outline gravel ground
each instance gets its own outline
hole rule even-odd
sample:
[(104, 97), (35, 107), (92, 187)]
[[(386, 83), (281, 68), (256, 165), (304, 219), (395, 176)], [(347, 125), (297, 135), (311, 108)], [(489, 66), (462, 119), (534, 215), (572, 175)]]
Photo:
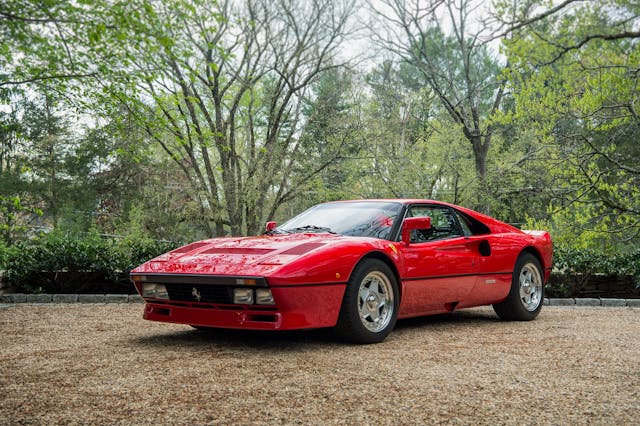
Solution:
[(607, 308), (545, 307), (537, 321), (525, 323), (500, 322), (489, 308), (473, 309), (449, 315), (401, 321), (383, 344), (359, 346), (336, 342), (327, 331), (268, 333), (220, 331), (202, 332), (183, 326), (148, 322), (141, 319), (141, 305), (15, 305), (0, 309), (0, 424), (152, 424), (425, 424), (640, 424), (640, 308)]

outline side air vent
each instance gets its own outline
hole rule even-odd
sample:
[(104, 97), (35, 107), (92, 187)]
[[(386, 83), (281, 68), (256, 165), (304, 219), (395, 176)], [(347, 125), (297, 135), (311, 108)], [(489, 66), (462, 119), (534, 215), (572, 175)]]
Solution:
[(491, 247), (488, 241), (484, 240), (479, 244), (479, 251), (482, 256), (487, 257), (491, 255)]

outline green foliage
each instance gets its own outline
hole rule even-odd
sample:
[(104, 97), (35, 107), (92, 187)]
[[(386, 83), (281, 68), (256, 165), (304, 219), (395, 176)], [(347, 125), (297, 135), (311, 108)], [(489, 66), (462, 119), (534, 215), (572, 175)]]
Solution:
[(579, 297), (588, 285), (598, 278), (604, 278), (608, 283), (622, 278), (631, 277), (636, 289), (640, 288), (640, 249), (623, 252), (610, 252), (599, 250), (559, 245), (554, 246), (554, 271), (547, 286), (548, 291), (555, 297)]
[(95, 57), (97, 49), (105, 43), (99, 36), (107, 26), (112, 27), (116, 23), (105, 21), (114, 16), (110, 12), (113, 2), (94, 1), (88, 2), (4, 0), (0, 5), (0, 65), (0, 92), (26, 84), (46, 85), (62, 94), (79, 88), (76, 79), (95, 75)]
[(13, 259), (18, 256), (19, 252), (19, 248), (15, 245), (7, 245), (4, 241), (0, 240), (0, 271), (4, 271), (7, 269), (10, 259)]
[(547, 217), (563, 229), (563, 234), (576, 236), (574, 243), (580, 245), (579, 236), (587, 237), (586, 245), (635, 246), (640, 235), (640, 171), (636, 165), (640, 153), (637, 142), (640, 132), (640, 120), (635, 106), (639, 99), (639, 75), (636, 71), (640, 65), (639, 36), (627, 31), (629, 24), (640, 19), (639, 10), (632, 2), (605, 0), (599, 2), (576, 3), (574, 7), (518, 30), (504, 42), (510, 65), (503, 75), (509, 80), (514, 99), (513, 105), (498, 121), (517, 126), (516, 139), (526, 134), (531, 146), (528, 160), (538, 172), (531, 175), (534, 186), (540, 188), (541, 202), (547, 206)]
[(42, 216), (42, 212), (40, 209), (32, 208), (23, 205), (20, 197), (7, 197), (0, 194), (0, 243), (10, 245), (19, 236), (25, 233), (27, 228), (24, 224), (24, 220), (21, 220), (21, 216), (26, 215)]
[[(196, 207), (199, 221), (210, 235), (255, 233), (282, 203), (290, 200), (326, 167), (328, 159), (320, 157), (306, 173), (294, 172), (305, 144), (318, 142), (300, 138), (306, 117), (301, 113), (311, 86), (323, 73), (339, 66), (333, 63), (333, 51), (343, 41), (353, 5), (350, 1), (292, 2), (277, 3), (262, 0), (230, 6), (213, 0), (192, 0), (168, 2), (152, 1), (116, 2), (107, 16), (117, 25), (108, 26), (101, 38), (107, 41), (104, 47), (96, 46), (110, 66), (103, 73), (105, 84), (86, 88), (103, 116), (116, 117), (108, 110), (123, 106), (132, 114), (136, 127), (144, 131), (181, 172), (182, 189), (190, 191), (190, 199)], [(323, 152), (336, 157), (341, 153), (329, 148)], [(307, 36), (301, 37), (298, 28), (304, 28)]]
[(87, 202), (86, 191), (73, 191), (81, 176), (87, 176), (86, 170), (79, 171), (72, 167), (72, 159), (80, 142), (79, 138), (70, 132), (71, 125), (68, 119), (63, 115), (57, 98), (46, 91), (42, 93), (33, 93), (26, 96), (14, 96), (10, 106), (12, 119), (13, 131), (4, 133), (0, 141), (0, 195), (11, 198), (20, 197), (24, 206), (30, 206), (34, 217), (37, 210), (35, 206), (43, 212), (44, 218), (30, 222), (55, 224), (62, 210), (78, 210), (77, 206)]
[[(318, 202), (354, 197), (349, 191), (349, 184), (358, 178), (359, 171), (354, 166), (362, 145), (360, 138), (362, 127), (361, 117), (358, 116), (360, 96), (355, 85), (353, 72), (336, 68), (324, 72), (312, 86), (313, 96), (303, 101), (304, 116), (308, 117), (303, 129), (297, 151), (293, 156), (295, 163), (291, 171), (294, 176), (299, 177), (301, 184), (291, 192), (290, 198), (299, 192), (303, 192), (308, 195), (290, 203), (287, 214), (292, 215)], [(315, 173), (309, 173), (315, 169), (319, 171)]]
[(8, 284), (15, 287), (17, 291), (29, 293), (124, 293), (133, 292), (133, 288), (128, 281), (128, 273), (132, 268), (177, 246), (175, 243), (149, 240), (120, 240), (103, 238), (95, 230), (82, 237), (75, 237), (58, 232), (47, 234), (38, 239), (21, 242), (9, 250), (2, 250), (5, 259), (6, 277)]
[(638, 287), (640, 287), (640, 249), (633, 250), (626, 253), (610, 253), (598, 250), (590, 249), (586, 249), (564, 246), (556, 246), (554, 249), (554, 268), (559, 271), (566, 274), (579, 274), (588, 276), (592, 276), (598, 274), (610, 276), (633, 276)]

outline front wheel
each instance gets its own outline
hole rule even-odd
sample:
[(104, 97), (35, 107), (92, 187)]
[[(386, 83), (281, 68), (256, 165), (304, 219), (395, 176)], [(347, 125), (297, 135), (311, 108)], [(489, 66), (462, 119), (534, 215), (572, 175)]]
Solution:
[(383, 341), (395, 325), (399, 305), (398, 286), (395, 276), (388, 266), (382, 261), (375, 259), (364, 259), (355, 269), (347, 285), (336, 330), (341, 336), (347, 340), (359, 343), (377, 343)]
[(524, 253), (518, 259), (514, 269), (511, 288), (508, 296), (503, 302), (493, 305), (494, 310), (500, 318), (504, 320), (527, 321), (535, 319), (539, 313), (542, 307), (544, 286), (542, 269), (540, 263), (536, 257), (529, 253)]

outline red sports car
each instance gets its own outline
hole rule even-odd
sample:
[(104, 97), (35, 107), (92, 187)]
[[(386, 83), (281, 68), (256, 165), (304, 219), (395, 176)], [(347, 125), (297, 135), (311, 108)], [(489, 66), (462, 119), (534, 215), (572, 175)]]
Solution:
[(131, 278), (145, 302), (144, 319), (185, 324), (200, 328), (216, 327), (261, 330), (283, 330), (331, 327), (348, 340), (365, 343), (380, 342), (390, 333), (398, 319), (453, 311), (457, 309), (491, 304), (500, 318), (508, 320), (533, 320), (540, 312), (545, 284), (552, 268), (552, 244), (549, 234), (543, 231), (524, 231), (466, 208), (432, 200), (363, 200), (332, 202), (316, 205), (278, 227), (271, 221), (264, 236), (210, 239), (186, 245), (149, 261), (131, 271)]

